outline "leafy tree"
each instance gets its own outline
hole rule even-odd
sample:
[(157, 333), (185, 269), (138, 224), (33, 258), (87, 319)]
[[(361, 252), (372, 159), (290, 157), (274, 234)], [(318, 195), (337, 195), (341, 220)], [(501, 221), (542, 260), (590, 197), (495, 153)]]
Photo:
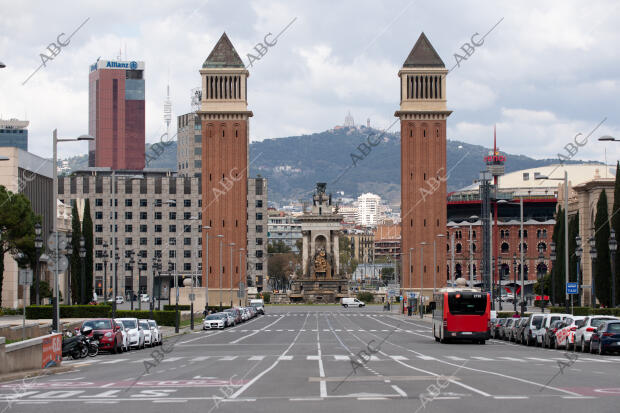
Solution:
[(609, 307), (611, 300), (611, 282), (610, 253), (608, 244), (610, 233), (608, 214), (608, 208), (606, 192), (603, 190), (596, 205), (595, 230), (595, 244), (597, 252), (597, 258), (595, 262), (595, 287), (596, 297), (601, 304)]
[[(614, 191), (614, 200), (612, 209), (611, 226), (615, 232), (616, 240), (620, 239), (620, 162), (617, 162), (616, 177)], [(618, 259), (620, 256), (620, 247), (616, 252), (614, 257), (615, 267), (616, 305), (620, 304), (620, 267)]]
[[(47, 298), (52, 298), (53, 292), (49, 285), (47, 281), (41, 280), (40, 279), (39, 286), (39, 293), (40, 299)], [(35, 292), (35, 287), (33, 283), (30, 288), (30, 293), (32, 298), (36, 293)]]
[(544, 276), (539, 279), (534, 285), (534, 290), (535, 294), (540, 295), (549, 295), (551, 291), (551, 274), (549, 271), (546, 275), (545, 273)]
[(4, 257), (4, 253), (10, 253), (14, 258), (20, 252), (26, 255), (21, 264), (30, 264), (32, 269), (36, 261), (36, 256), (34, 246), (34, 224), (40, 221), (40, 216), (36, 216), (33, 211), (30, 202), (27, 197), (22, 194), (15, 194), (7, 190), (4, 186), (0, 186), (0, 306), (1, 304), (1, 293), (3, 285)]
[(295, 266), (298, 261), (298, 255), (293, 253), (277, 253), (269, 255), (268, 264), (268, 273), (271, 279), (276, 280), (278, 285), (282, 287), (287, 285), (290, 278), (291, 273), (295, 270)]
[(365, 303), (373, 303), (374, 301), (374, 295), (370, 292), (361, 292), (357, 294), (357, 299), (364, 302)]
[(71, 244), (72, 252), (70, 260), (71, 272), (71, 302), (75, 304), (80, 302), (81, 274), (81, 264), (79, 254), (80, 247), (79, 243), (81, 235), (81, 227), (77, 205), (74, 200), (72, 203), (72, 237)]
[(345, 237), (339, 237), (339, 244), (340, 266), (341, 272), (348, 274), (353, 274), (358, 266), (358, 261), (354, 257), (354, 252), (351, 247), (351, 243), (349, 238)]
[(82, 234), (85, 240), (86, 257), (85, 260), (85, 278), (86, 282), (85, 289), (86, 292), (85, 297), (86, 302), (81, 304), (86, 304), (91, 301), (94, 289), (93, 287), (94, 277), (93, 269), (94, 271), (94, 255), (93, 223), (92, 219), (89, 199), (87, 198), (85, 202), (82, 226)]
[(283, 241), (280, 240), (276, 242), (268, 244), (268, 253), (270, 254), (283, 253), (287, 253), (291, 251), (291, 247), (287, 246)]
[(554, 229), (552, 240), (556, 246), (556, 260), (551, 271), (552, 285), (555, 284), (555, 288), (552, 292), (552, 299), (554, 306), (564, 302), (565, 294), (565, 284), (564, 237), (564, 212), (561, 206), (559, 206), (556, 215), (556, 222)]
[(381, 270), (381, 278), (384, 284), (387, 285), (390, 281), (394, 279), (394, 268), (392, 267), (383, 267)]

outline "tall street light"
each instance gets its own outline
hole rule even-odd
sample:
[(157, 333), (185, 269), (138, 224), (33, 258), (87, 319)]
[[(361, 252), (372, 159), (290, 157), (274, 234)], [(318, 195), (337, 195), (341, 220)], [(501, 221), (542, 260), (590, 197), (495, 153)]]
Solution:
[(472, 235), (473, 235), (472, 225), (473, 223), (469, 220), (478, 220), (479, 217), (475, 215), (471, 215), (468, 220), (469, 228), (469, 263), (470, 283), (473, 288), (474, 281), (473, 268), (473, 239)]
[(230, 250), (230, 266), (229, 270), (230, 274), (230, 295), (231, 309), (233, 306), (233, 256), (234, 248), (236, 244), (232, 242), (228, 245), (231, 247)]
[(513, 299), (514, 311), (516, 314), (517, 310), (516, 292), (517, 278), (517, 264), (516, 253), (514, 253), (513, 256), (513, 266), (514, 270), (513, 277), (514, 281), (513, 290)]
[(455, 245), (454, 247), (455, 234), (456, 230), (460, 228), (458, 225), (453, 227), (453, 230), (451, 236), (451, 244), (450, 248), (451, 254), (451, 267), (450, 272), (451, 282), (451, 286), (454, 286), (455, 280), (455, 263), (454, 265), (455, 257)]
[(216, 235), (218, 236), (216, 237), (220, 239), (219, 248), (219, 289), (220, 303), (219, 307), (220, 307), (219, 311), (222, 312), (223, 308), (222, 301), (222, 275), (223, 269), (222, 262), (223, 258), (222, 254), (223, 244), (223, 239), (224, 235), (220, 234)]
[(58, 264), (60, 257), (58, 251), (58, 243), (60, 239), (58, 232), (58, 207), (57, 203), (58, 195), (58, 142), (67, 142), (92, 141), (96, 139), (89, 135), (81, 135), (75, 139), (58, 139), (58, 130), (54, 129), (52, 133), (52, 145), (53, 151), (52, 163), (53, 161), (52, 170), (52, 232), (56, 238), (56, 267), (54, 273), (54, 303), (53, 308), (54, 314), (53, 327), (56, 332), (60, 327), (60, 308), (58, 299), (60, 290), (58, 284), (58, 275), (59, 271)]
[[(411, 247), (409, 249), (409, 290), (412, 290), (412, 252), (414, 249), (415, 248)], [(407, 297), (408, 301), (409, 299), (410, 294), (406, 294), (408, 295), (408, 299)]]
[[(564, 181), (564, 231), (565, 241), (564, 239), (565, 247), (565, 283), (568, 283), (569, 256), (568, 233), (568, 175), (566, 169), (564, 172), (564, 178), (551, 178), (547, 176), (537, 175), (536, 174), (535, 179), (540, 180), (555, 180)], [(569, 311), (569, 302), (568, 291), (565, 286), (565, 312), (568, 313)]]
[(69, 264), (67, 268), (67, 276), (66, 283), (67, 298), (66, 298), (68, 305), (72, 305), (72, 296), (71, 289), (72, 291), (71, 278), (71, 256), (73, 252), (72, 237), (72, 232), (68, 231), (66, 236), (67, 242), (67, 246), (66, 253)]
[[(556, 246), (554, 242), (552, 242), (554, 241), (550, 242), (550, 259), (552, 263), (552, 274), (551, 281), (552, 285), (551, 296), (551, 304), (554, 305), (555, 303), (555, 278), (553, 269), (555, 268), (556, 254)], [(544, 311), (544, 306), (543, 308), (543, 313)], [(544, 301), (543, 299), (543, 303), (544, 305)]]
[(615, 271), (616, 257), (616, 252), (618, 248), (618, 244), (615, 235), (615, 231), (612, 227), (610, 235), (609, 245), (611, 264), (612, 293), (612, 297), (611, 301), (612, 305), (612, 308), (616, 309), (616, 275)]
[(596, 308), (596, 303), (595, 280), (595, 265), (597, 256), (597, 252), (595, 244), (595, 239), (593, 235), (588, 241), (590, 246), (591, 268), (592, 268), (591, 275), (591, 306), (593, 309)]
[[(245, 248), (239, 248), (239, 287), (242, 279), (243, 280), (244, 279), (242, 275), (242, 259), (244, 254)], [(239, 305), (241, 308), (242, 304), (242, 300), (241, 291), (239, 288)]]
[(41, 253), (43, 245), (42, 235), (42, 227), (40, 223), (36, 223), (34, 226), (35, 230), (35, 238), (34, 242), (36, 259), (35, 268), (35, 304), (40, 306), (40, 281), (39, 260)]
[(208, 230), (212, 227), (205, 225), (201, 227), (205, 232), (205, 251), (206, 255), (205, 260), (205, 268), (203, 268), (204, 273), (205, 293), (205, 310), (208, 314), (209, 290), (209, 234)]
[(79, 252), (79, 256), (81, 260), (81, 277), (80, 300), (80, 304), (84, 305), (86, 304), (85, 283), (85, 260), (86, 254), (85, 243), (85, 239), (81, 235), (79, 243), (80, 247)]
[(578, 234), (575, 238), (576, 244), (575, 254), (577, 258), (576, 265), (576, 277), (578, 288), (578, 306), (582, 305), (581, 304), (581, 286), (580, 267), (580, 263), (583, 252), (581, 238)]
[(108, 293), (107, 288), (107, 266), (108, 250), (108, 246), (107, 242), (103, 242), (103, 251), (102, 255), (104, 267), (103, 293), (103, 303), (107, 305), (107, 297)]
[(420, 277), (421, 281), (420, 294), (420, 318), (423, 318), (424, 304), (423, 287), (424, 289), (424, 274), (423, 253), (423, 249), (425, 245), (427, 245), (428, 244), (424, 241), (420, 243), (421, 249), (421, 253), (420, 254), (421, 258)]
[[(433, 267), (434, 276), (433, 283), (433, 298), (436, 292), (436, 287), (437, 267), (436, 246), (436, 239), (434, 239), (433, 242), (433, 258), (434, 256)], [(436, 236), (437, 238), (441, 238), (445, 237), (445, 234), (437, 234)]]

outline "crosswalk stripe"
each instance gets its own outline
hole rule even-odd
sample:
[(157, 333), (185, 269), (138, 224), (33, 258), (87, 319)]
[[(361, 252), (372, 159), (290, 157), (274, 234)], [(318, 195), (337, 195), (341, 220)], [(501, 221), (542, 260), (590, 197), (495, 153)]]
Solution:
[(201, 357), (197, 357), (190, 360), (190, 361), (194, 362), (195, 361), (203, 361), (208, 359), (212, 356), (199, 356)]
[[(609, 362), (609, 360), (602, 360), (593, 358), (589, 358), (579, 357), (579, 360), (593, 361), (596, 362)], [(566, 358), (562, 360), (568, 360)]]
[(309, 355), (305, 358), (308, 360), (320, 360), (321, 357), (317, 355)]
[(229, 361), (234, 360), (239, 356), (224, 356), (219, 359), (221, 361)]
[(510, 361), (515, 361), (522, 362), (525, 360), (521, 359), (512, 357), (500, 357), (498, 358)]
[(394, 360), (400, 360), (404, 361), (408, 360), (408, 358), (404, 356), (398, 355), (394, 355), (396, 356), (389, 356)]
[(493, 361), (493, 359), (487, 358), (486, 357), (472, 356), (471, 358), (482, 361)]
[(460, 357), (454, 356), (447, 356), (445, 357), (454, 361), (465, 361), (466, 359)]
[(334, 359), (337, 361), (346, 361), (350, 360), (349, 356), (345, 355), (334, 355)]
[(152, 358), (143, 358), (145, 359), (140, 359), (129, 362), (131, 363), (142, 363), (153, 360)]
[(164, 362), (171, 362), (179, 360), (185, 357), (173, 357), (171, 358), (165, 358), (165, 359), (161, 361)]
[(260, 361), (264, 359), (266, 357), (261, 355), (262, 356), (253, 356), (249, 358), (249, 361)]
[(436, 358), (430, 356), (421, 355), (417, 356), (417, 357), (423, 360), (436, 360)]
[(100, 364), (115, 364), (121, 362), (127, 361), (128, 359), (123, 358), (121, 359), (116, 359), (108, 361), (101, 362)]
[(280, 360), (292, 360), (293, 358), (293, 356), (281, 356), (277, 359)]

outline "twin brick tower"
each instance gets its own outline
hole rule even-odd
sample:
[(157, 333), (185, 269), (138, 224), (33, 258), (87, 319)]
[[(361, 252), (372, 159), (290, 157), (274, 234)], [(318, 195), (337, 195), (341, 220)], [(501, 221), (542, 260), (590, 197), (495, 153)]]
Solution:
[[(400, 109), (394, 114), (401, 120), (401, 214), (402, 222), (401, 259), (402, 265), (401, 286), (403, 291), (423, 289), (430, 292), (437, 272), (437, 287), (445, 286), (445, 242), (440, 242), (446, 227), (446, 120), (451, 112), (447, 110), (446, 95), (446, 67), (426, 36), (422, 32), (398, 74), (400, 78)], [(247, 191), (249, 144), (249, 119), (253, 113), (247, 109), (247, 80), (249, 73), (225, 32), (203, 64), (200, 72), (202, 79), (202, 99), (199, 114), (202, 124), (202, 225), (211, 227), (203, 233), (203, 249), (210, 251), (208, 269), (203, 252), (203, 269), (207, 270), (210, 295), (209, 304), (216, 304), (222, 295), (224, 303), (235, 302), (240, 282), (245, 282), (245, 269), (220, 251), (227, 251), (233, 242), (237, 250), (247, 246)], [(436, 261), (433, 254), (433, 240), (438, 242)]]

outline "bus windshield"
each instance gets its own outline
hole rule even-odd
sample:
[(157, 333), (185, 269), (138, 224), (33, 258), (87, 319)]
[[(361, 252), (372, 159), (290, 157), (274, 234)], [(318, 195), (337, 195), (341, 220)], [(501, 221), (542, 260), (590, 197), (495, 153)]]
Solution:
[(470, 292), (454, 292), (448, 294), (448, 302), (449, 312), (454, 315), (481, 315), (485, 314), (487, 306), (487, 299), (486, 294)]

